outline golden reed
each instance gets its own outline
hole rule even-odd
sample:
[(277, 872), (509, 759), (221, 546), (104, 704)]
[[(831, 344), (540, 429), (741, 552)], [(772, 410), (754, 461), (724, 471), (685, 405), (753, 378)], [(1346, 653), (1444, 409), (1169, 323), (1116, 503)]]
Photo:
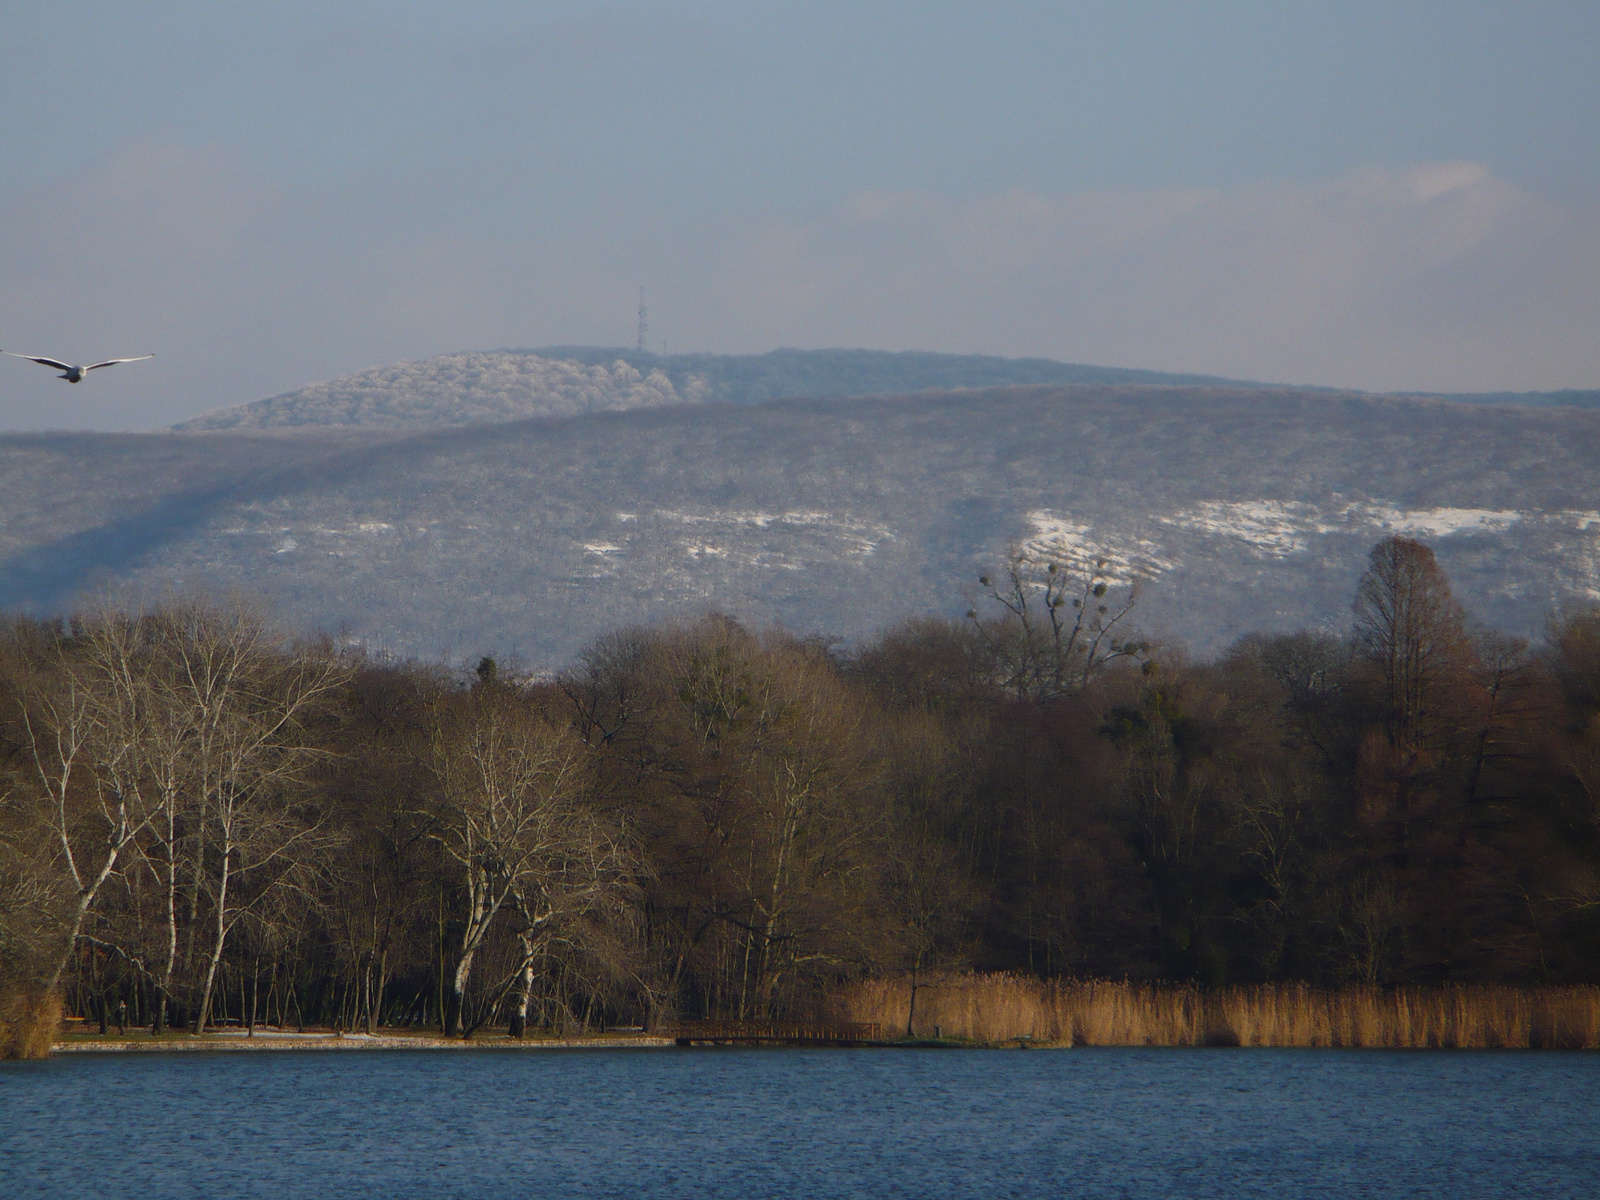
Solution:
[[(914, 1034), (995, 1043), (1026, 1039), (1039, 1043), (1099, 1046), (1220, 1046), (1412, 1048), (1600, 1048), (1600, 986), (1529, 987), (1461, 985), (1386, 989), (1360, 987), (1326, 990), (1292, 983), (1205, 990), (1193, 986), (1041, 980), (1004, 974), (952, 975), (918, 985)], [(852, 985), (841, 997), (843, 1019), (876, 1023), (904, 1033), (912, 990), (907, 979), (879, 979)]]
[(48, 1055), (61, 1027), (63, 1010), (60, 996), (50, 994), (7, 991), (0, 993), (0, 1058), (42, 1059)]

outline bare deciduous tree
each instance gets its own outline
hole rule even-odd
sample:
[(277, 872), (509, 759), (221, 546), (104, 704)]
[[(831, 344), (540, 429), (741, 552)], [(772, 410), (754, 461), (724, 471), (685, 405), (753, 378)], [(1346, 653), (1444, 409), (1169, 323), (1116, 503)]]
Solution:
[(881, 766), (856, 698), (843, 687), (830, 661), (813, 647), (775, 636), (763, 642), (728, 622), (710, 621), (668, 645), (665, 671), (672, 685), (690, 752), (679, 766), (700, 796), (696, 809), (703, 828), (692, 836), (720, 847), (724, 857), (714, 919), (736, 931), (737, 1016), (771, 1016), (784, 983), (798, 970), (813, 966), (837, 968), (866, 953), (851, 937), (864, 924), (854, 907), (868, 887), (867, 859), (880, 833), (884, 815), (880, 785)]
[(45, 991), (53, 991), (70, 961), (91, 910), (147, 822), (139, 755), (144, 722), (142, 689), (128, 670), (129, 644), (137, 635), (137, 619), (109, 610), (75, 621), (71, 637), (57, 637), (39, 651), (20, 697), (20, 720), (40, 820), (49, 829), (57, 866), (68, 882), (72, 901), (63, 914), (54, 966), (45, 980)]
[(533, 964), (543, 940), (567, 921), (590, 913), (627, 886), (634, 863), (622, 839), (584, 803), (585, 769), (583, 745), (575, 735), (546, 721), (508, 687), (485, 681), (467, 695), (444, 698), (434, 711), (432, 763), (438, 792), (429, 830), (457, 871), (464, 906), (444, 1022), (447, 1037), (470, 1031), (477, 1024), (464, 1021), (463, 1008), (475, 959), (502, 913), (516, 915), (522, 957), (506, 988), (519, 979), (524, 985), (522, 1008), (524, 1017)]
[[(231, 930), (278, 889), (299, 887), (324, 841), (320, 817), (301, 803), (300, 791), (311, 763), (319, 756), (305, 727), (317, 706), (345, 679), (345, 670), (330, 653), (311, 650), (289, 653), (255, 612), (240, 603), (223, 608), (189, 602), (158, 613), (161, 662), (152, 677), (163, 719), (154, 724), (148, 753), (166, 805), (185, 804), (199, 847), (194, 868), (209, 907), (210, 927), (193, 1028), (206, 1028), (217, 971)], [(172, 897), (174, 835), (169, 828), (165, 836), (169, 904)], [(162, 819), (173, 821), (173, 807), (166, 807)]]
[(1378, 543), (1370, 553), (1368, 569), (1359, 582), (1354, 604), (1356, 645), (1379, 667), (1385, 691), (1388, 734), (1391, 744), (1404, 753), (1417, 753), (1437, 734), (1440, 703), (1449, 682), (1467, 664), (1470, 648), (1464, 615), (1432, 550), (1420, 542), (1395, 535)]
[(1139, 583), (1121, 586), (1112, 578), (1109, 561), (1102, 557), (1086, 563), (1041, 562), (1023, 549), (1012, 549), (1002, 576), (982, 575), (977, 582), (984, 591), (966, 615), (981, 638), (994, 665), (997, 684), (1020, 700), (1036, 701), (1082, 689), (1112, 660), (1143, 655), (1149, 647), (1137, 638), (1123, 636), (1122, 630), (1138, 601)]

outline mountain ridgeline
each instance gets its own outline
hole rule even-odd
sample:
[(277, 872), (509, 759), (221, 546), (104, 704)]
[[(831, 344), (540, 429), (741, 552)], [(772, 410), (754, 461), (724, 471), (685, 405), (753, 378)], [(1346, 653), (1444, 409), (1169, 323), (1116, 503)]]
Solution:
[(285, 429), (313, 426), (416, 429), (703, 402), (748, 404), (783, 398), (856, 396), (929, 390), (1054, 383), (1206, 385), (1230, 382), (1205, 376), (1065, 364), (1047, 360), (859, 350), (779, 350), (761, 355), (663, 354), (594, 347), (556, 347), (538, 350), (506, 350), (453, 354), (369, 369), (272, 398), (209, 413), (174, 427), (185, 432)]
[[(1051, 384), (1261, 388), (1269, 385), (1204, 376), (989, 356), (857, 350), (779, 350), (760, 355), (662, 354), (606, 348), (562, 346), (537, 350), (506, 350), (452, 354), (369, 369), (272, 398), (209, 413), (174, 427), (184, 432), (270, 430), (331, 426), (376, 429), (421, 429), (693, 403), (751, 404), (786, 398), (846, 397), (926, 391)], [(1600, 392), (1569, 392), (1442, 396), (1475, 402), (1600, 407)]]

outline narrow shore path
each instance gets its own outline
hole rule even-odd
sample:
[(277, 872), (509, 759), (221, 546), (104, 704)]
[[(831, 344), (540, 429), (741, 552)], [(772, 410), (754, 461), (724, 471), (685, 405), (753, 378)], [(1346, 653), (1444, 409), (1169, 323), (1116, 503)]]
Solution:
[(469, 1051), (477, 1050), (616, 1049), (674, 1047), (673, 1038), (642, 1034), (601, 1034), (579, 1037), (536, 1037), (517, 1039), (495, 1034), (466, 1040), (423, 1035), (310, 1032), (305, 1033), (257, 1030), (254, 1035), (230, 1031), (156, 1038), (135, 1036), (102, 1038), (95, 1036), (68, 1038), (55, 1042), (50, 1053), (121, 1053), (416, 1050)]

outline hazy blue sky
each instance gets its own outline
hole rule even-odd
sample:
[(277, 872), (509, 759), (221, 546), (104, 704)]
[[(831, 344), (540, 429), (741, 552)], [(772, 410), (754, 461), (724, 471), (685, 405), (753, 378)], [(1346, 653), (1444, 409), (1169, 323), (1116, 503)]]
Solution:
[(632, 344), (637, 286), (648, 289), (653, 348), (738, 352), (840, 345), (996, 353), (1372, 388), (1473, 390), (1600, 386), (1600, 3), (846, 3), (84, 3), (5, 0), (0, 11), (0, 348), (83, 359), (156, 350), (155, 362), (116, 368), (73, 388), (18, 360), (0, 360), (0, 427), (145, 428), (380, 363), (453, 350), (560, 343)]

